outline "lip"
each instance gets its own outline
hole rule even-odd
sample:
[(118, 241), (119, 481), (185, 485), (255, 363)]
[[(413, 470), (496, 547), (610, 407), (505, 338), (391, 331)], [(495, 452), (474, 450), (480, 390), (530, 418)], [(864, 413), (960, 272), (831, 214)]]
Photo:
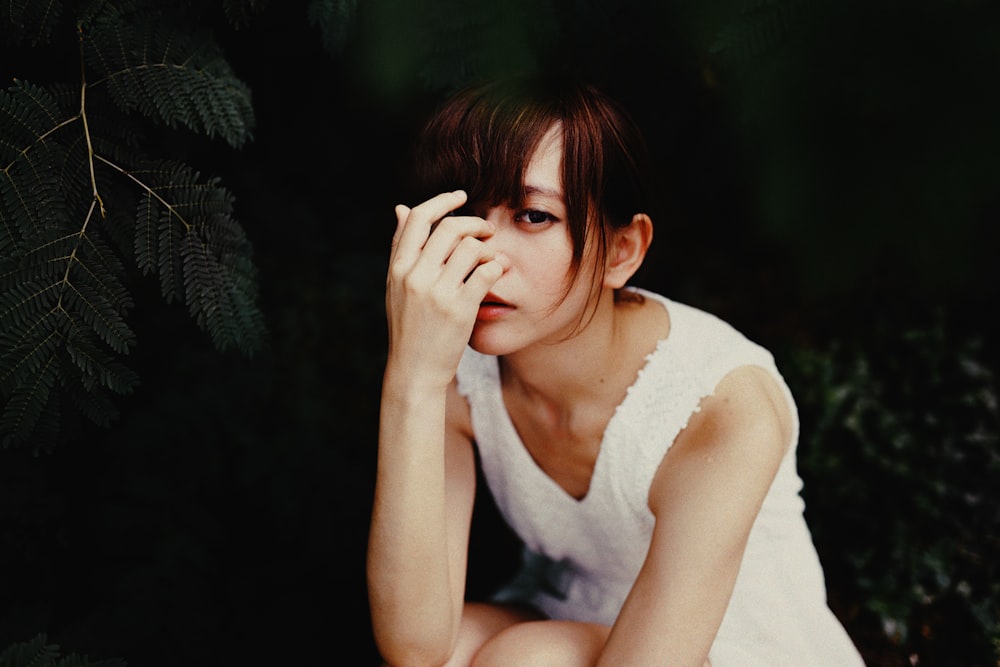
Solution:
[(482, 305), (499, 306), (505, 306), (509, 308), (510, 304), (495, 294), (490, 291), (483, 299), (481, 303)]
[(514, 307), (510, 304), (492, 293), (488, 293), (484, 298), (479, 307), (477, 315), (477, 321), (494, 321), (513, 311)]

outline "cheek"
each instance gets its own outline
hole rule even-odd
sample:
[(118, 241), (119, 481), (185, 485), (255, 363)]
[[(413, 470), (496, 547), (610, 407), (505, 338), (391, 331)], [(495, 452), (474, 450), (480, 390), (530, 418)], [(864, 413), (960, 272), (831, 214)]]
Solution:
[(561, 296), (569, 288), (573, 273), (571, 250), (554, 244), (548, 246), (536, 247), (533, 252), (526, 253), (520, 259), (519, 267), (525, 277), (538, 292), (551, 296)]

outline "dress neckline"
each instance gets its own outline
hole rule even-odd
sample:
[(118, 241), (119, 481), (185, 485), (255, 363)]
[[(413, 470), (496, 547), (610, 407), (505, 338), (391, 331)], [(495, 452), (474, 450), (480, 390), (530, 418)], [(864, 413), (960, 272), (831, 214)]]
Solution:
[(632, 382), (626, 389), (625, 395), (612, 414), (604, 428), (586, 492), (579, 499), (570, 493), (540, 466), (524, 443), (508, 410), (504, 399), (498, 358), (494, 357), (495, 380), (492, 389), (496, 403), (502, 413), (503, 427), (507, 432), (508, 440), (515, 444), (516, 456), (523, 457), (527, 468), (532, 474), (540, 479), (542, 485), (551, 490), (551, 495), (566, 506), (583, 508), (593, 503), (587, 502), (594, 496), (599, 495), (600, 486), (604, 478), (602, 471), (607, 466), (602, 463), (607, 457), (609, 433), (614, 433), (616, 424), (627, 417), (630, 399), (646, 375), (646, 371), (654, 357), (668, 347), (669, 342), (675, 339), (676, 309), (671, 307), (673, 303), (665, 297), (639, 288), (629, 288), (649, 299), (653, 299), (661, 305), (667, 314), (669, 325), (667, 335), (657, 340), (653, 350), (646, 355)]

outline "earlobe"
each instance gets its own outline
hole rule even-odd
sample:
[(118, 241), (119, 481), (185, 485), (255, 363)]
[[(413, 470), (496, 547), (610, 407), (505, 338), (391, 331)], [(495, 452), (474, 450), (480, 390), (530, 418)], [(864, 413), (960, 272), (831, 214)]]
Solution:
[(646, 213), (637, 213), (633, 217), (629, 225), (617, 231), (608, 254), (608, 263), (605, 274), (605, 286), (615, 289), (623, 287), (639, 268), (644, 260), (653, 237), (653, 227), (651, 218)]

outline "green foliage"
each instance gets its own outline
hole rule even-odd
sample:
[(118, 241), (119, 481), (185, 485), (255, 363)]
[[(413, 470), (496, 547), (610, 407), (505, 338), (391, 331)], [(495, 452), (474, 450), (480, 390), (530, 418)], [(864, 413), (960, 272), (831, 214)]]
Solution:
[(52, 35), (80, 41), (80, 82), (41, 84), (18, 80), (0, 93), (0, 387), (4, 401), (0, 429), (4, 445), (31, 443), (37, 448), (52, 446), (67, 403), (94, 422), (105, 425), (117, 416), (110, 394), (128, 394), (139, 379), (122, 361), (138, 342), (128, 320), (139, 275), (156, 274), (165, 300), (181, 302), (219, 350), (234, 347), (249, 355), (262, 346), (264, 321), (257, 307), (257, 286), (251, 244), (233, 214), (233, 197), (217, 178), (205, 178), (183, 162), (148, 155), (142, 144), (153, 127), (180, 128), (239, 147), (252, 138), (254, 117), (248, 88), (236, 78), (211, 38), (182, 14), (139, 3), (92, 3), (77, 10), (77, 33), (53, 32), (58, 11), (44, 12), (49, 3), (24, 1), (3, 6), (0, 19), (36, 44)]
[[(560, 41), (554, 14), (558, 1), (502, 0), (469, 3), (464, 0), (418, 0), (402, 3), (391, 0), (370, 0), (362, 6), (368, 18), (359, 34), (358, 49), (364, 76), (381, 92), (393, 97), (412, 91), (416, 84), (435, 91), (452, 89), (479, 77), (487, 77), (513, 70), (520, 71), (538, 68), (542, 54), (556, 52), (564, 59), (569, 58)], [(323, 20), (324, 42), (329, 43), (334, 32), (329, 26), (334, 19), (345, 20), (352, 6), (351, 0), (317, 0), (312, 3), (311, 15), (318, 18), (329, 16), (331, 20)]]
[(126, 667), (126, 661), (119, 659), (113, 659), (93, 661), (86, 657), (75, 654), (61, 655), (60, 646), (53, 644), (49, 644), (45, 634), (39, 634), (30, 641), (12, 645), (6, 648), (0, 655), (0, 667)]
[(331, 54), (339, 55), (346, 47), (357, 13), (359, 0), (312, 0), (309, 5), (308, 16), (310, 23), (320, 29), (323, 47)]
[(1, 34), (12, 43), (27, 41), (34, 45), (48, 42), (52, 31), (62, 15), (64, 4), (56, 0), (49, 2), (39, 2), (31, 0), (12, 0), (0, 10), (0, 18), (4, 19), (7, 24)]
[(126, 113), (136, 110), (151, 120), (172, 127), (182, 124), (210, 137), (220, 136), (236, 148), (250, 137), (254, 119), (247, 87), (234, 76), (216, 45), (202, 29), (184, 23), (168, 13), (146, 11), (141, 14), (125, 14), (108, 9), (81, 27), (84, 61), (100, 77), (88, 84), (88, 89), (106, 92), (120, 109)]
[[(786, 249), (800, 269), (799, 291), (824, 297), (883, 286), (937, 296), (990, 290), (997, 282), (991, 250), (995, 245), (995, 215), (1000, 137), (998, 98), (987, 82), (1000, 78), (1000, 40), (995, 39), (1000, 21), (1000, 4), (985, 2), (817, 2), (813, 0), (724, 0), (699, 6), (700, 17), (691, 21), (705, 55), (706, 81), (722, 98), (737, 124), (755, 213), (763, 231)], [(730, 8), (708, 17), (721, 3)]]
[[(1000, 639), (1000, 498), (1000, 393), (988, 334), (947, 325), (942, 317), (932, 323), (907, 328), (876, 325), (857, 341), (843, 342), (825, 351), (800, 351), (791, 366), (798, 375), (793, 380), (804, 416), (799, 461), (806, 481), (807, 508), (832, 586), (864, 604), (866, 611), (879, 619), (889, 641), (904, 646), (908, 654), (921, 656), (921, 664), (991, 664), (991, 643)], [(950, 658), (941, 663), (921, 654), (949, 638), (964, 637), (948, 646)]]
[(264, 11), (269, 6), (269, 0), (223, 0), (223, 6), (226, 17), (230, 24), (236, 29), (248, 25), (254, 17)]
[(719, 31), (708, 51), (730, 66), (739, 66), (771, 53), (785, 43), (803, 11), (804, 0), (750, 0), (739, 12), (736, 18), (725, 24)]

